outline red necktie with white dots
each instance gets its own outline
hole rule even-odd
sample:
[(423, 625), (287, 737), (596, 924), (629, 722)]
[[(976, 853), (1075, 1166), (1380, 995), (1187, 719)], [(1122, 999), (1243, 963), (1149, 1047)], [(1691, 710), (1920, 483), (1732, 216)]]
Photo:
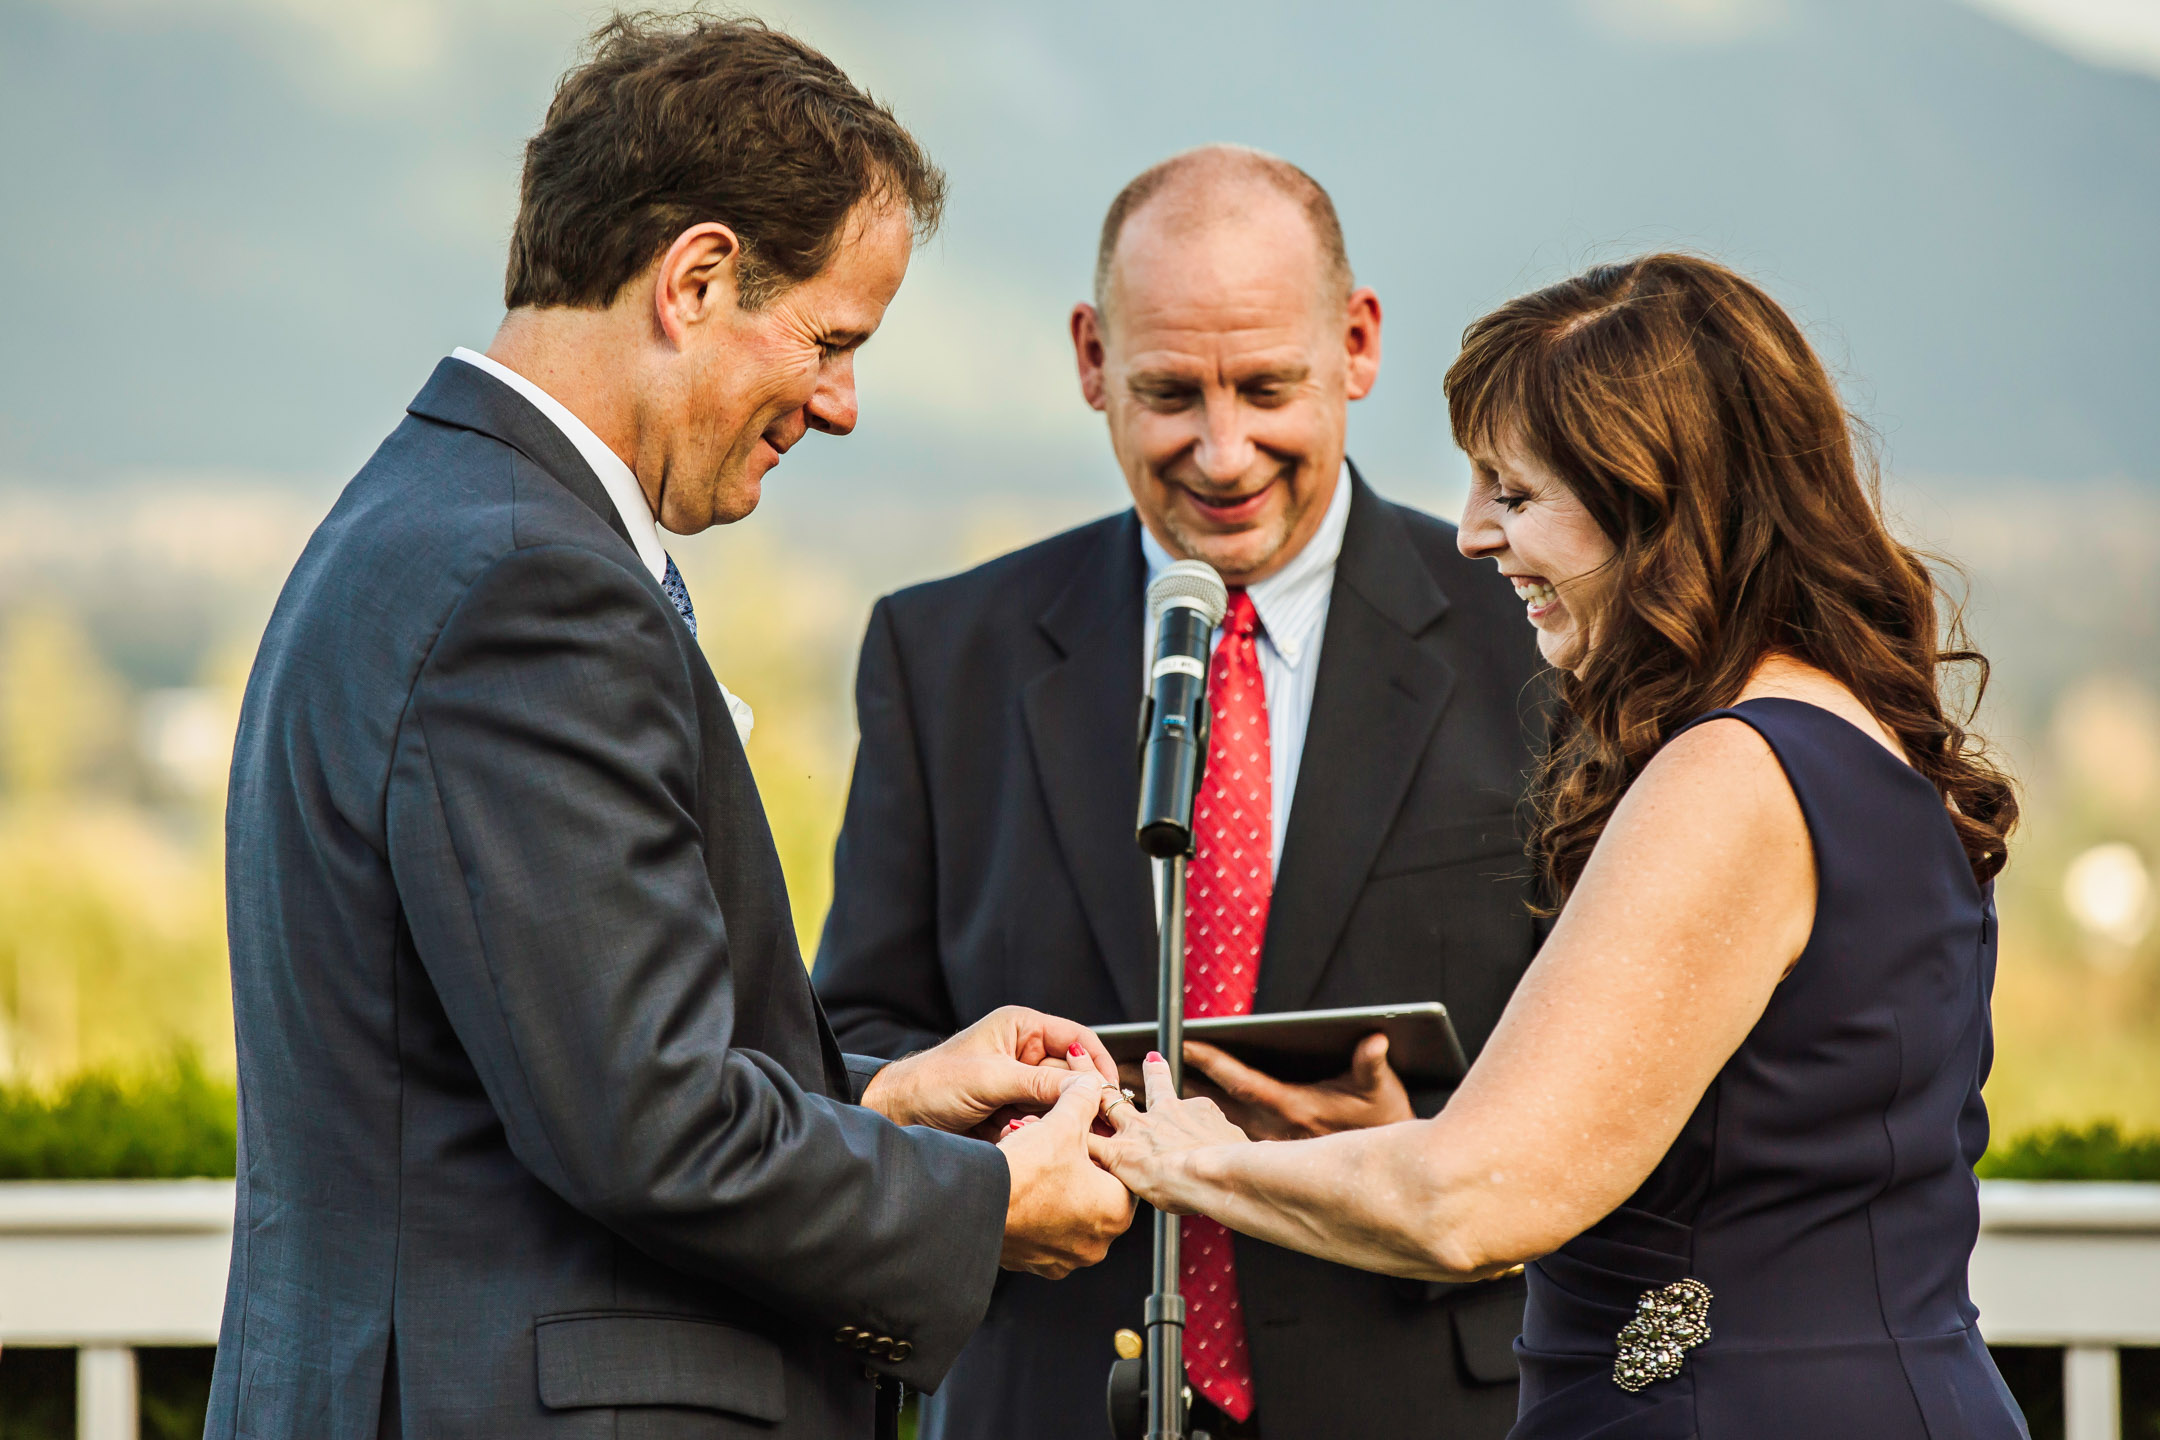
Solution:
[[(1196, 854), (1187, 867), (1185, 1011), (1191, 1017), (1247, 1014), (1252, 1008), (1272, 889), (1272, 768), (1267, 708), (1255, 637), (1259, 621), (1248, 593), (1234, 588), (1208, 678), (1211, 731), (1207, 763), (1195, 804)], [(1251, 1365), (1229, 1231), (1203, 1216), (1182, 1221), (1181, 1292), (1189, 1305), (1183, 1355), (1190, 1383), (1226, 1414), (1241, 1421), (1251, 1414), (1254, 1402)]]

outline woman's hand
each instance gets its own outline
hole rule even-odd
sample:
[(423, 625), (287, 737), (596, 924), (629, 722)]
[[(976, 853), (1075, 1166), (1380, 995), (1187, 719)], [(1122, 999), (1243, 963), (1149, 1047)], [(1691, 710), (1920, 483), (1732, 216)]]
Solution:
[(1193, 1154), (1219, 1146), (1250, 1144), (1247, 1136), (1227, 1120), (1213, 1099), (1177, 1099), (1168, 1064), (1159, 1053), (1150, 1053), (1142, 1067), (1148, 1109), (1142, 1113), (1116, 1090), (1104, 1088), (1104, 1117), (1115, 1132), (1109, 1136), (1091, 1135), (1088, 1142), (1094, 1159), (1142, 1199), (1171, 1214), (1193, 1213), (1195, 1206), (1181, 1201)]

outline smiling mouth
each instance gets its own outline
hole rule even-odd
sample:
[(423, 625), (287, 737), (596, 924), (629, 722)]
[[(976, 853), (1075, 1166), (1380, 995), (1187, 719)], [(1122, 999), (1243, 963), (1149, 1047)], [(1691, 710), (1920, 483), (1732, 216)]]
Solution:
[(1557, 608), (1559, 598), (1556, 587), (1541, 578), (1532, 576), (1508, 575), (1519, 599), (1525, 602), (1528, 615), (1534, 619)]
[(1211, 496), (1189, 487), (1179, 487), (1196, 508), (1211, 519), (1230, 522), (1248, 518), (1257, 511), (1261, 503), (1274, 488), (1276, 481), (1271, 481), (1249, 494), (1227, 497)]

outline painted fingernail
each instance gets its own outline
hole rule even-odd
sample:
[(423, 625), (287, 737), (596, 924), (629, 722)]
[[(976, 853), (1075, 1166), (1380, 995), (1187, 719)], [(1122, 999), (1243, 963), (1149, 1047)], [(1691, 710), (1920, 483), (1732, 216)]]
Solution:
[(1075, 1058), (1084, 1057), (1087, 1053), (1084, 1045), (1076, 1041), (1069, 1046), (1068, 1055)]
[(1164, 1063), (1164, 1056), (1158, 1051), (1151, 1050), (1146, 1057), (1148, 1061), (1156, 1063)]

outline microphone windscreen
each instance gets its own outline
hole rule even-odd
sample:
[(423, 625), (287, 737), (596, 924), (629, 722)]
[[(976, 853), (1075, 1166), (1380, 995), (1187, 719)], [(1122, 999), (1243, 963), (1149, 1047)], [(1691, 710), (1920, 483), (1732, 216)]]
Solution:
[(1179, 560), (1165, 567), (1148, 587), (1147, 600), (1151, 622), (1172, 605), (1185, 605), (1201, 611), (1211, 628), (1220, 623), (1228, 607), (1227, 587), (1212, 565), (1196, 560)]

